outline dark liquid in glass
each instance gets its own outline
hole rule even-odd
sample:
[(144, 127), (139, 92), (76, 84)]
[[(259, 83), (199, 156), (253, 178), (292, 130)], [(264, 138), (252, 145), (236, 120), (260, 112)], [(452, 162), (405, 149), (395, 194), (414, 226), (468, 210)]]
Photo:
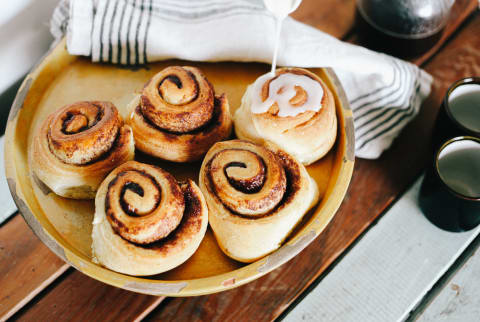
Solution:
[[(443, 32), (443, 28), (432, 34), (423, 38), (402, 38), (387, 34), (372, 26), (369, 22), (365, 20), (357, 8), (356, 11), (356, 25), (358, 29), (359, 40), (361, 45), (365, 46), (373, 50), (382, 52), (405, 59), (417, 57), (425, 53), (436, 44), (441, 37)], [(393, 17), (391, 21), (395, 21)]]

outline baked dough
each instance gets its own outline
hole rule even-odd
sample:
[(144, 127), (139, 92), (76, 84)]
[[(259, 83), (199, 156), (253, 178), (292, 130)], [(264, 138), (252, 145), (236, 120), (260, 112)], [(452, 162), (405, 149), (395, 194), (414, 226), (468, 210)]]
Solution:
[(223, 140), (229, 137), (231, 133), (232, 125), (228, 102), (225, 94), (216, 97), (213, 87), (202, 72), (198, 68), (174, 66), (165, 69), (154, 76), (145, 86), (141, 95), (137, 95), (128, 106), (131, 116), (128, 121), (133, 130), (136, 146), (140, 150), (146, 153), (162, 159), (179, 162), (195, 161), (201, 158), (215, 142)]
[(101, 182), (112, 169), (124, 162), (134, 159), (134, 144), (132, 131), (130, 127), (124, 123), (115, 106), (111, 102), (89, 101), (84, 101), (65, 106), (48, 116), (39, 129), (34, 138), (30, 157), (32, 170), (37, 177), (56, 194), (65, 197), (79, 199), (93, 199)]
[(157, 274), (171, 269), (185, 262), (197, 249), (205, 234), (208, 224), (208, 210), (203, 196), (197, 185), (191, 180), (179, 184), (172, 175), (158, 167), (134, 161), (130, 161), (113, 170), (101, 184), (95, 200), (95, 213), (92, 234), (92, 250), (95, 261), (112, 270), (122, 273), (140, 276)]
[[(330, 90), (318, 76), (308, 70), (297, 68), (283, 68), (277, 70), (275, 77), (269, 79), (262, 84), (256, 84), (261, 86), (260, 94), (255, 89), (253, 84), (248, 87), (242, 99), (241, 106), (237, 110), (234, 116), (235, 132), (238, 138), (260, 143), (265, 140), (273, 142), (296, 158), (305, 165), (311, 164), (324, 156), (332, 147), (335, 141), (337, 133), (337, 121), (334, 97)], [(291, 74), (307, 76), (320, 84), (323, 91), (323, 96), (321, 100), (321, 107), (318, 112), (308, 110), (295, 116), (288, 116), (282, 117), (278, 115), (278, 106), (276, 102), (265, 113), (253, 114), (252, 109), (252, 103), (255, 95), (261, 95), (261, 100), (265, 101), (269, 96), (270, 83), (282, 74)], [(295, 86), (296, 94), (290, 101), (294, 106), (301, 107), (308, 95), (300, 86)]]
[(209, 221), (219, 245), (225, 254), (236, 260), (244, 262), (252, 262), (276, 250), (288, 236), (308, 210), (318, 202), (319, 194), (318, 188), (315, 182), (309, 175), (303, 165), (290, 155), (271, 143), (267, 143), (266, 148), (251, 142), (239, 140), (232, 140), (217, 143), (209, 150), (201, 166), (199, 184), (207, 202), (210, 214)]

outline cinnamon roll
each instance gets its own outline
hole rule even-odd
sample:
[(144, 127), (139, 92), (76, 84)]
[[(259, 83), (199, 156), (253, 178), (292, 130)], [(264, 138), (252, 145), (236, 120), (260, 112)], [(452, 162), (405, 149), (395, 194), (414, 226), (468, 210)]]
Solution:
[(31, 166), (34, 174), (54, 192), (60, 196), (78, 199), (93, 199), (101, 182), (111, 170), (122, 163), (134, 158), (134, 144), (132, 131), (129, 125), (125, 125), (115, 106), (111, 102), (91, 101), (84, 101), (65, 106), (48, 116), (41, 126), (33, 141), (31, 160)]
[(158, 73), (147, 82), (141, 95), (137, 95), (129, 105), (129, 110), (131, 114), (129, 121), (134, 133), (136, 147), (146, 153), (162, 159), (179, 162), (193, 161), (200, 159), (214, 143), (230, 136), (232, 125), (228, 102), (225, 94), (216, 97), (213, 87), (200, 70), (193, 67), (172, 66), (165, 69)]
[(184, 183), (178, 183), (172, 175), (158, 167), (133, 161), (128, 161), (112, 171), (102, 183), (95, 198), (95, 213), (92, 234), (92, 250), (95, 261), (114, 271), (132, 275), (153, 275), (169, 270), (183, 263), (196, 251), (205, 234), (208, 223), (208, 210), (203, 196), (197, 185), (191, 179)]
[(304, 166), (292, 156), (270, 143), (263, 147), (254, 143), (240, 140), (231, 140), (217, 143), (209, 150), (201, 166), (199, 184), (207, 202), (210, 213), (209, 221), (218, 242), (224, 253), (234, 259), (244, 262), (252, 262), (264, 256), (277, 249), (309, 209), (317, 203), (319, 196), (318, 188), (315, 182), (309, 175)]
[(264, 140), (273, 142), (306, 165), (310, 164), (323, 157), (332, 147), (335, 141), (337, 132), (337, 122), (334, 97), (330, 90), (318, 76), (308, 70), (297, 68), (283, 68), (276, 71), (276, 75), (266, 74), (258, 78), (247, 90), (242, 99), (241, 105), (234, 115), (235, 131), (238, 138), (260, 142)]

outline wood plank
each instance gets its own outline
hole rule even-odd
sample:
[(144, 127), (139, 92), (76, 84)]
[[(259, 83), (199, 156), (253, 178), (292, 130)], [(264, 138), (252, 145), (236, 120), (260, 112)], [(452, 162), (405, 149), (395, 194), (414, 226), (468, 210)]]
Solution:
[(168, 305), (160, 307), (149, 316), (155, 320), (168, 319), (174, 317), (179, 320), (209, 320), (215, 318), (221, 320), (233, 317), (240, 320), (254, 317), (258, 320), (271, 320), (276, 318), (314, 281), (326, 270), (329, 266), (413, 181), (419, 175), (427, 161), (429, 141), (436, 113), (447, 87), (454, 81), (460, 78), (480, 73), (480, 32), (480, 17), (477, 13), (451, 42), (424, 67), (435, 77), (431, 96), (426, 101), (418, 117), (407, 126), (392, 148), (376, 161), (357, 159), (353, 176), (349, 191), (337, 214), (324, 232), (300, 254), (283, 266), (260, 279), (239, 288), (218, 294), (193, 298), (179, 298), (171, 299)]
[(480, 281), (478, 277), (480, 274), (480, 252), (478, 249), (480, 242), (480, 237), (474, 243), (475, 249), (469, 254), (470, 256), (444, 286), (421, 314), (414, 320), (419, 322), (428, 321), (478, 321), (480, 314), (480, 298), (478, 295), (478, 290), (480, 287)]
[(341, 316), (341, 321), (404, 321), (431, 288), (437, 282), (480, 232), (480, 227), (468, 232), (453, 234), (439, 229), (430, 223), (423, 215), (417, 203), (422, 176), (408, 192), (387, 211), (378, 222), (335, 267), (286, 317), (284, 321), (315, 321), (319, 319), (327, 321), (337, 320)]
[(25, 321), (53, 321), (51, 320), (69, 321), (73, 320), (80, 321), (139, 321), (165, 298), (138, 294), (104, 284), (91, 278), (73, 269), (68, 275), (55, 285), (55, 287), (45, 294), (42, 294), (14, 316), (14, 320)]
[(355, 0), (323, 0), (320, 2), (317, 0), (303, 0), (299, 7), (291, 16), (299, 21), (308, 24), (325, 32), (337, 38), (343, 38), (354, 28), (355, 4)]
[(69, 265), (48, 250), (46, 246), (42, 244), (29, 228), (20, 215), (17, 215), (0, 228), (0, 321), (5, 320), (18, 310), (54, 280), (68, 269)]

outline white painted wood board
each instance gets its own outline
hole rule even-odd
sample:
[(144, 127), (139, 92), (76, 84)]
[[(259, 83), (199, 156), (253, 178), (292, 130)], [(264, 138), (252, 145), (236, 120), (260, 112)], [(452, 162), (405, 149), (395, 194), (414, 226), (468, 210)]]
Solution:
[(382, 217), (345, 256), (295, 308), (285, 317), (285, 321), (393, 321), (404, 320), (436, 282), (446, 271), (463, 251), (480, 232), (480, 227), (468, 232), (453, 233), (440, 230), (429, 222), (420, 211), (417, 201), (421, 181), (421, 177)]
[(17, 211), (16, 206), (11, 196), (6, 179), (5, 173), (4, 148), (4, 135), (0, 139), (0, 224)]
[(440, 292), (426, 308), (424, 312), (415, 320), (421, 322), (432, 321), (439, 322), (446, 321), (451, 322), (480, 321), (480, 251), (477, 249), (476, 251), (457, 272), (450, 280)]

